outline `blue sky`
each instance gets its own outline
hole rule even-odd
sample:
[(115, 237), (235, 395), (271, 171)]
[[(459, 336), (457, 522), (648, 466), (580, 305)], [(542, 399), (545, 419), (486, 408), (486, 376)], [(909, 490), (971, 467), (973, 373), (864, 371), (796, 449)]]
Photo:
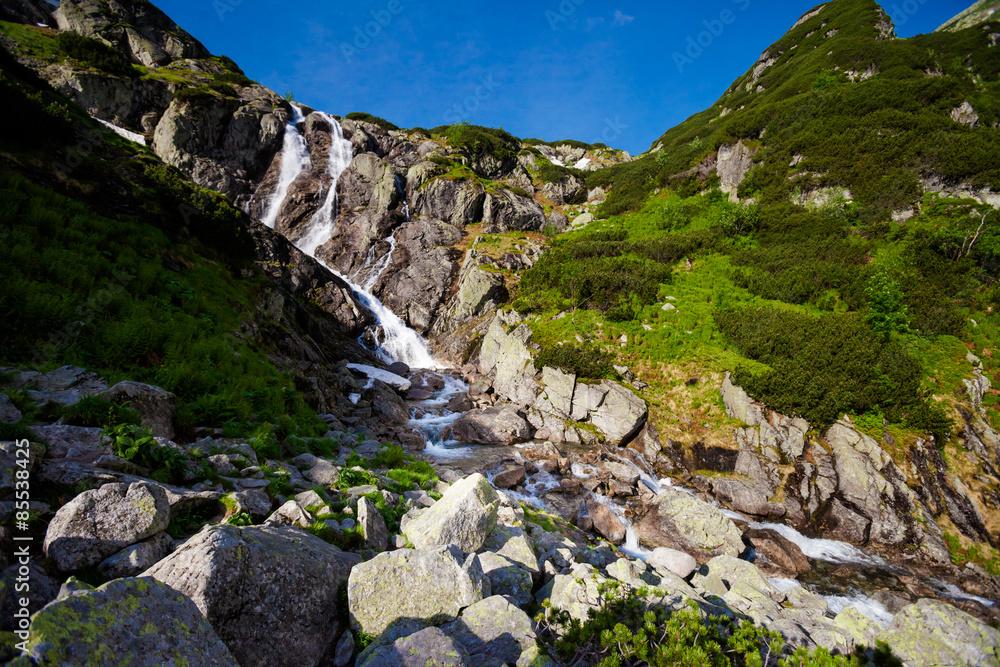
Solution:
[[(297, 101), (338, 115), (362, 110), (388, 119), (401, 126), (430, 128), (462, 120), (505, 129), (522, 138), (598, 140), (639, 155), (666, 130), (712, 104), (736, 78), (749, 68), (765, 48), (783, 35), (801, 14), (818, 4), (816, 0), (710, 0), (679, 2), (573, 0), (429, 2), (413, 0), (366, 0), (294, 3), (277, 10), (265, 0), (159, 0), (156, 4), (215, 53), (231, 56), (250, 77), (282, 94), (292, 90)], [(888, 0), (882, 3), (897, 24), (897, 34), (904, 37), (932, 30), (971, 4), (971, 0)], [(679, 60), (691, 39), (708, 30), (716, 32), (695, 59)]]

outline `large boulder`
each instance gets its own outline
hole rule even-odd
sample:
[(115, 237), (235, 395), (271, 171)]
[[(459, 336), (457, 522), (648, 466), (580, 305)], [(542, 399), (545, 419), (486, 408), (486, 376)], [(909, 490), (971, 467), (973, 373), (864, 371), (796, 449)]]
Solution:
[(490, 585), (481, 568), (476, 554), (466, 555), (457, 547), (453, 545), (385, 552), (353, 568), (348, 584), (348, 597), (351, 625), (354, 630), (376, 637), (402, 621), (419, 621), (429, 625), (445, 623), (456, 618), (461, 610), (491, 595)]
[(163, 532), (137, 544), (128, 547), (102, 561), (98, 567), (108, 579), (124, 578), (138, 576), (168, 555), (173, 546), (173, 540), (167, 533)]
[(972, 616), (946, 603), (930, 599), (921, 599), (915, 604), (902, 608), (880, 638), (888, 643), (896, 654), (910, 667), (934, 667), (942, 665), (967, 666), (1000, 664), (1000, 631), (984, 624)]
[(641, 430), (646, 421), (648, 414), (646, 403), (629, 390), (615, 382), (603, 381), (600, 386), (606, 392), (602, 403), (591, 415), (591, 423), (604, 433), (608, 444), (622, 446), (634, 438)]
[(158, 387), (133, 381), (122, 381), (98, 395), (113, 403), (126, 405), (138, 411), (143, 425), (151, 429), (153, 437), (174, 438), (174, 425), (177, 406), (177, 399), (175, 395)]
[(533, 405), (539, 392), (539, 385), (534, 378), (538, 371), (533, 364), (533, 353), (529, 345), (532, 333), (528, 324), (522, 324), (509, 333), (498, 315), (491, 323), (481, 346), (479, 358), (479, 370), (484, 375), (493, 375), (493, 388), (498, 396), (518, 406), (526, 406)]
[(471, 660), (460, 644), (453, 638), (444, 633), (440, 628), (428, 627), (380, 646), (358, 658), (357, 667), (471, 667), (482, 663)]
[(495, 490), (484, 476), (477, 473), (455, 483), (447, 490), (440, 500), (406, 525), (404, 532), (410, 542), (418, 548), (439, 545), (455, 545), (467, 553), (477, 552), (482, 547), (496, 524), (500, 500)]
[(526, 613), (513, 604), (506, 598), (495, 595), (466, 608), (458, 619), (442, 627), (443, 631), (457, 641), (471, 657), (475, 664), (485, 664), (491, 659), (503, 664), (515, 664), (523, 652), (535, 644), (536, 637), (531, 620)]
[(516, 230), (521, 231), (540, 231), (544, 225), (546, 220), (542, 206), (532, 199), (508, 190), (499, 190), (487, 194), (483, 210), (484, 233), (499, 233)]
[(640, 542), (650, 548), (665, 547), (681, 550), (693, 556), (700, 562), (722, 555), (737, 556), (744, 550), (741, 533), (737, 526), (718, 509), (692, 495), (676, 490), (668, 490), (660, 495), (656, 505), (634, 528)]
[(33, 616), (28, 639), (28, 655), (38, 665), (100, 665), (119, 664), (150, 666), (191, 664), (224, 667), (238, 667), (238, 663), (195, 604), (183, 594), (164, 584), (149, 578), (115, 580), (96, 589), (79, 583)]
[(465, 443), (508, 446), (529, 440), (533, 433), (532, 425), (511, 406), (496, 406), (466, 413), (452, 424), (450, 438)]
[(318, 538), (293, 527), (241, 527), (222, 525), (204, 529), (146, 573), (190, 597), (243, 667), (254, 665), (316, 665), (327, 652), (339, 634), (338, 611), (339, 589), (361, 557), (340, 550)]
[[(485, 190), (479, 182), (473, 179), (458, 181), (445, 178), (434, 178), (412, 192), (411, 205), (415, 216), (422, 215), (445, 221), (459, 228), (479, 222), (483, 219), (483, 207), (486, 197)], [(422, 164), (410, 169), (411, 173), (426, 169)]]
[(98, 564), (105, 558), (129, 546), (165, 530), (170, 520), (170, 504), (165, 489), (155, 484), (139, 482), (131, 484), (107, 484), (98, 489), (84, 492), (58, 510), (47, 529), (43, 546), (44, 551), (60, 571), (68, 572)]
[(586, 504), (587, 511), (593, 522), (593, 526), (595, 531), (610, 542), (616, 545), (621, 543), (625, 538), (627, 528), (617, 516), (606, 506), (594, 500), (588, 500)]

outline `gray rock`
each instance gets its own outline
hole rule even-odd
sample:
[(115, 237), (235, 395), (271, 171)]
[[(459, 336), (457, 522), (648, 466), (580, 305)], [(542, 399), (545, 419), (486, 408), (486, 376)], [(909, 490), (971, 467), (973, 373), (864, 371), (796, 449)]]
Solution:
[(659, 547), (654, 550), (647, 560), (648, 564), (656, 569), (664, 569), (684, 579), (691, 575), (698, 567), (697, 562), (693, 557), (684, 552), (664, 547)]
[(646, 403), (632, 392), (615, 382), (603, 381), (600, 388), (607, 390), (603, 402), (591, 416), (591, 422), (604, 433), (607, 443), (616, 446), (625, 445), (640, 432), (646, 421), (648, 414)]
[(636, 524), (635, 531), (640, 542), (650, 548), (667, 547), (687, 552), (700, 562), (705, 562), (712, 557), (720, 555), (738, 556), (744, 549), (741, 532), (732, 521), (723, 515), (718, 509), (691, 495), (672, 490), (659, 495), (655, 508)]
[(318, 538), (294, 528), (240, 527), (224, 525), (204, 529), (146, 573), (190, 597), (243, 667), (258, 665), (281, 665), (294, 666), (317, 663), (329, 651), (340, 630), (337, 620), (338, 590), (361, 557), (344, 552)]
[(313, 516), (298, 503), (294, 500), (289, 500), (264, 521), (264, 526), (276, 527), (293, 526), (297, 526), (303, 528), (307, 528), (313, 524), (315, 520)]
[[(467, 556), (455, 545), (380, 553), (371, 560), (354, 566), (348, 584), (348, 596), (352, 629), (374, 636), (380, 635), (392, 626), (404, 620), (415, 620), (429, 624), (439, 624), (455, 619), (461, 610), (491, 595), (489, 580), (484, 575), (476, 554)], [(400, 591), (408, 591), (408, 595), (400, 595)]]
[(588, 513), (593, 522), (594, 530), (603, 537), (613, 544), (618, 545), (624, 540), (626, 533), (626, 527), (618, 517), (606, 506), (593, 500), (588, 500), (586, 504)]
[[(482, 551), (492, 552), (517, 564), (534, 575), (540, 574), (540, 569), (534, 547), (534, 541), (521, 526), (498, 524), (489, 535), (482, 547)], [(515, 514), (512, 520), (519, 522), (523, 520), (523, 510), (519, 520)], [(498, 519), (503, 513), (505, 508), (501, 507)]]
[(20, 421), (22, 417), (21, 413), (6, 394), (0, 394), (0, 423), (12, 424)]
[(470, 660), (467, 654), (458, 642), (444, 633), (440, 628), (429, 627), (379, 647), (357, 662), (357, 667), (470, 667), (481, 664)]
[(332, 463), (326, 460), (319, 459), (314, 466), (303, 472), (303, 477), (310, 482), (324, 486), (331, 487), (338, 483), (339, 479), (339, 469)]
[(177, 399), (175, 395), (158, 387), (133, 381), (122, 381), (98, 395), (115, 404), (126, 405), (138, 411), (143, 425), (151, 429), (154, 437), (174, 438), (174, 425), (177, 407)]
[(911, 667), (933, 667), (943, 665), (1000, 665), (1000, 631), (989, 627), (972, 616), (946, 603), (930, 599), (921, 599), (915, 604), (905, 607), (882, 634), (880, 638), (888, 643), (895, 654)]
[(98, 566), (102, 573), (110, 579), (134, 577), (139, 575), (167, 556), (173, 548), (173, 539), (165, 533), (160, 533), (144, 541), (126, 548), (102, 561)]
[[(60, 584), (56, 579), (48, 575), (39, 563), (33, 560), (27, 563), (27, 590), (23, 590), (25, 579), (19, 559), (14, 558), (11, 566), (4, 569), (0, 581), (0, 631), (16, 631), (14, 613), (20, 609), (20, 598), (27, 598), (28, 602), (27, 607), (30, 614), (34, 614), (58, 596), (60, 589)], [(3, 544), (2, 546), (9, 549), (5, 554), (13, 554), (13, 545)], [(4, 586), (7, 594), (3, 595)], [(20, 583), (21, 590), (17, 590)]]
[(70, 450), (75, 450), (79, 453), (75, 458), (89, 463), (97, 460), (100, 456), (112, 454), (111, 446), (102, 444), (101, 439), (102, 429), (96, 428), (54, 424), (43, 426), (35, 426), (31, 427), (32, 434), (39, 439), (45, 441), (48, 445), (47, 454), (50, 458), (59, 459), (66, 457)]
[(767, 517), (780, 517), (786, 513), (785, 505), (769, 502), (767, 495), (756, 482), (750, 480), (731, 478), (716, 478), (711, 481), (713, 495), (720, 501), (737, 511), (753, 515)]
[(350, 663), (354, 655), (355, 647), (355, 643), (352, 632), (349, 629), (344, 631), (342, 636), (336, 646), (334, 654), (333, 663), (335, 667), (347, 667)]
[(226, 667), (239, 667), (235, 659), (193, 602), (182, 593), (153, 579), (117, 579), (96, 589), (82, 587), (53, 601), (33, 617), (28, 641), (29, 655), (37, 664), (89, 665), (94, 664), (127, 664), (153, 667), (168, 664), (184, 664)]
[(407, 537), (417, 548), (435, 545), (456, 545), (467, 553), (476, 552), (481, 548), (496, 524), (500, 500), (496, 492), (483, 475), (476, 473), (452, 485), (439, 501), (408, 523), (404, 530)]
[(493, 485), (500, 489), (514, 489), (526, 479), (526, 471), (524, 465), (506, 465), (493, 476)]
[(508, 446), (529, 440), (534, 432), (527, 420), (519, 414), (517, 410), (510, 406), (499, 406), (465, 413), (451, 425), (450, 438), (461, 442), (479, 444)]
[(389, 541), (389, 532), (382, 516), (375, 505), (365, 497), (359, 499), (357, 508), (358, 524), (361, 528), (366, 547), (378, 551), (387, 551)]
[(475, 664), (483, 664), (483, 660), (492, 659), (504, 664), (516, 663), (522, 652), (535, 644), (535, 635), (530, 618), (520, 609), (504, 597), (494, 595), (465, 609), (457, 620), (442, 627), (442, 631), (457, 641), (465, 650)]
[(495, 595), (510, 597), (519, 607), (525, 607), (531, 603), (533, 582), (532, 574), (518, 564), (500, 555), (487, 551), (479, 554), (480, 565), (490, 584), (491, 592)]
[(483, 210), (484, 233), (500, 233), (513, 230), (528, 231), (540, 231), (544, 225), (546, 220), (543, 208), (534, 200), (506, 190), (498, 190), (487, 195)]
[(106, 484), (99, 489), (84, 492), (58, 510), (47, 529), (43, 547), (47, 556), (53, 560), (59, 570), (67, 572), (98, 564), (102, 560), (126, 547), (163, 531), (169, 523), (171, 510), (166, 492), (159, 486), (148, 483)]
[(308, 490), (295, 495), (293, 498), (302, 508), (319, 507), (325, 505), (324, 499), (317, 493), (313, 490)]

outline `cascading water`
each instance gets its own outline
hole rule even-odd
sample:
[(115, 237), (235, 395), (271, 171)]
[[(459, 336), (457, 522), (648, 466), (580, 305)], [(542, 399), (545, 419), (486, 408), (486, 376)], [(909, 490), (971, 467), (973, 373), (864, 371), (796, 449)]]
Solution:
[(292, 103), (293, 116), (286, 125), (281, 156), (281, 166), (278, 185), (269, 201), (261, 221), (272, 230), (276, 225), (278, 213), (291, 185), (300, 174), (310, 167), (311, 162), (306, 140), (298, 130), (298, 125), (305, 119), (299, 106)]
[[(344, 138), (342, 128), (335, 118), (326, 113), (316, 112), (329, 123), (332, 138), (328, 164), (329, 183), (323, 204), (312, 217), (304, 235), (295, 244), (301, 251), (314, 258), (349, 284), (358, 300), (375, 315), (379, 331), (376, 335), (378, 346), (375, 354), (388, 363), (400, 361), (414, 368), (438, 368), (439, 366), (430, 353), (425, 340), (416, 332), (406, 327), (405, 323), (365, 288), (353, 283), (316, 256), (317, 249), (329, 240), (334, 233), (337, 215), (337, 183), (342, 173), (350, 164), (353, 157), (353, 144)], [(283, 201), (287, 196), (289, 186), (308, 164), (300, 156), (308, 154), (305, 140), (297, 128), (302, 116), (297, 106), (292, 105), (296, 116), (287, 126), (283, 149), (281, 179), (268, 204), (267, 215), (273, 217), (268, 225), (273, 228)]]

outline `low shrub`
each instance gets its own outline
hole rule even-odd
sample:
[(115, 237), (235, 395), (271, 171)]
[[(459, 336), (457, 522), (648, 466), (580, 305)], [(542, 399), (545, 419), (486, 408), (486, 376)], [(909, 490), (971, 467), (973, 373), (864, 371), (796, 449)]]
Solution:
[(547, 367), (556, 368), (575, 375), (580, 379), (602, 379), (614, 377), (613, 361), (614, 356), (592, 345), (565, 344), (544, 347), (535, 360), (535, 365), (540, 368)]
[(117, 76), (132, 77), (138, 75), (131, 63), (121, 52), (99, 40), (87, 37), (70, 30), (66, 30), (59, 33), (56, 37), (56, 44), (68, 57), (100, 70)]

